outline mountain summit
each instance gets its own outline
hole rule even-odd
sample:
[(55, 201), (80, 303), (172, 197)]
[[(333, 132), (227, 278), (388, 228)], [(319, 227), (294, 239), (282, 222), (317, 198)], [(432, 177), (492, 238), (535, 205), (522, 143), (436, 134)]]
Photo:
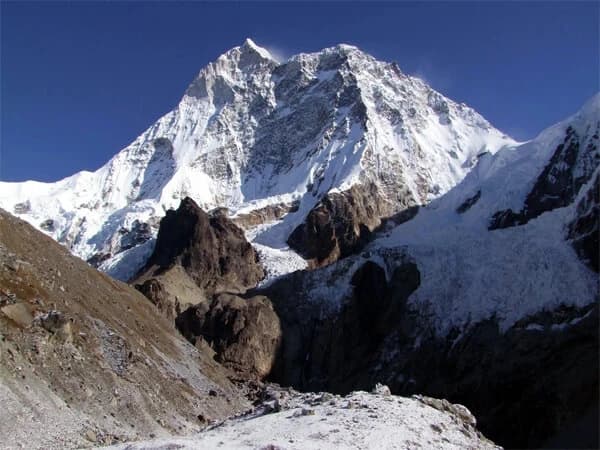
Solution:
[(151, 252), (160, 217), (186, 197), (194, 199), (204, 210), (226, 206), (234, 216), (274, 205), (295, 205), (296, 211), (258, 241), (272, 248), (283, 249), (291, 232), (303, 222), (309, 211), (330, 193), (344, 192), (353, 187), (369, 187), (369, 200), (378, 205), (365, 227), (374, 228), (381, 218), (436, 198), (457, 184), (483, 154), (514, 143), (471, 108), (449, 100), (421, 80), (403, 73), (396, 63), (381, 62), (353, 46), (340, 45), (317, 52), (297, 55), (278, 63), (269, 52), (248, 39), (240, 46), (233, 48), (202, 69), (190, 85), (177, 106), (161, 118), (96, 172), (81, 172), (55, 183), (0, 183), (0, 205), (36, 226), (88, 261), (119, 278), (129, 278)]

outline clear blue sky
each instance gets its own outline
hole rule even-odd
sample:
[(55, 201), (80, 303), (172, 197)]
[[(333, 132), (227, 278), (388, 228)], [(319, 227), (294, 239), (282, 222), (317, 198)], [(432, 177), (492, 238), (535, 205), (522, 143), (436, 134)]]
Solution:
[(599, 2), (512, 2), (494, 3), (484, 1), (463, 3), (305, 3), (251, 3), (83, 2), (1, 3), (1, 102), (0, 180), (56, 180), (83, 169), (95, 170), (161, 116), (176, 105), (189, 82), (204, 65), (248, 37), (285, 55), (316, 50), (342, 42), (354, 44), (380, 59), (398, 62), (403, 71), (422, 76), (436, 89), (455, 100), (467, 102), (500, 129), (519, 139), (526, 139), (575, 111), (599, 89)]

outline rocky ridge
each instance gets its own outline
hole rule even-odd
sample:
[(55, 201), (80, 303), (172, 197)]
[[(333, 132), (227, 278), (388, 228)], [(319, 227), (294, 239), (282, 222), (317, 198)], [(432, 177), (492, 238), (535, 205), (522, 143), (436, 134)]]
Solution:
[(243, 230), (236, 225), (218, 210), (210, 215), (204, 211), (191, 199), (186, 197), (181, 203), (177, 210), (169, 210), (161, 222), (155, 246), (152, 253), (138, 277), (138, 280), (146, 280), (162, 274), (177, 265), (182, 268), (195, 284), (208, 295), (222, 291), (239, 292), (255, 286), (264, 276), (264, 272), (258, 260), (258, 256), (255, 250), (245, 237)]

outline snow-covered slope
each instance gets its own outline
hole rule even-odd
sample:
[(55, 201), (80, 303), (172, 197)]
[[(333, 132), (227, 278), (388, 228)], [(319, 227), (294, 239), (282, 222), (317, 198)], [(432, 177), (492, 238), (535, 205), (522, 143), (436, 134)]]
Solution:
[[(349, 188), (353, 184), (373, 181), (393, 204), (401, 195), (420, 205), (448, 191), (466, 175), (480, 154), (515, 144), (469, 107), (449, 100), (418, 79), (404, 74), (395, 63), (380, 62), (351, 45), (339, 45), (316, 53), (296, 55), (280, 64), (266, 51), (249, 40), (224, 54), (200, 71), (178, 104), (96, 172), (82, 172), (55, 183), (0, 183), (0, 206), (26, 220), (70, 248), (76, 254), (125, 279), (149, 254), (159, 218), (188, 195), (206, 210), (222, 205), (234, 211), (246, 211), (274, 203), (300, 200), (300, 208), (294, 219), (298, 224), (324, 194)], [(129, 272), (117, 269), (128, 266)]]

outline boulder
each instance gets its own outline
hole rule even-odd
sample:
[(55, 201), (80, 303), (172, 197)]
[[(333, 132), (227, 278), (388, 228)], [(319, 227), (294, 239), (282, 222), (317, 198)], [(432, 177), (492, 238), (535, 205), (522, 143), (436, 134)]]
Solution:
[(18, 302), (3, 306), (0, 310), (6, 317), (15, 323), (20, 327), (24, 328), (29, 326), (33, 321), (33, 317), (31, 312), (29, 306), (22, 302)]
[(64, 329), (69, 322), (67, 318), (60, 311), (52, 310), (46, 313), (38, 315), (35, 319), (36, 324), (40, 326), (46, 330), (52, 333), (56, 333)]

